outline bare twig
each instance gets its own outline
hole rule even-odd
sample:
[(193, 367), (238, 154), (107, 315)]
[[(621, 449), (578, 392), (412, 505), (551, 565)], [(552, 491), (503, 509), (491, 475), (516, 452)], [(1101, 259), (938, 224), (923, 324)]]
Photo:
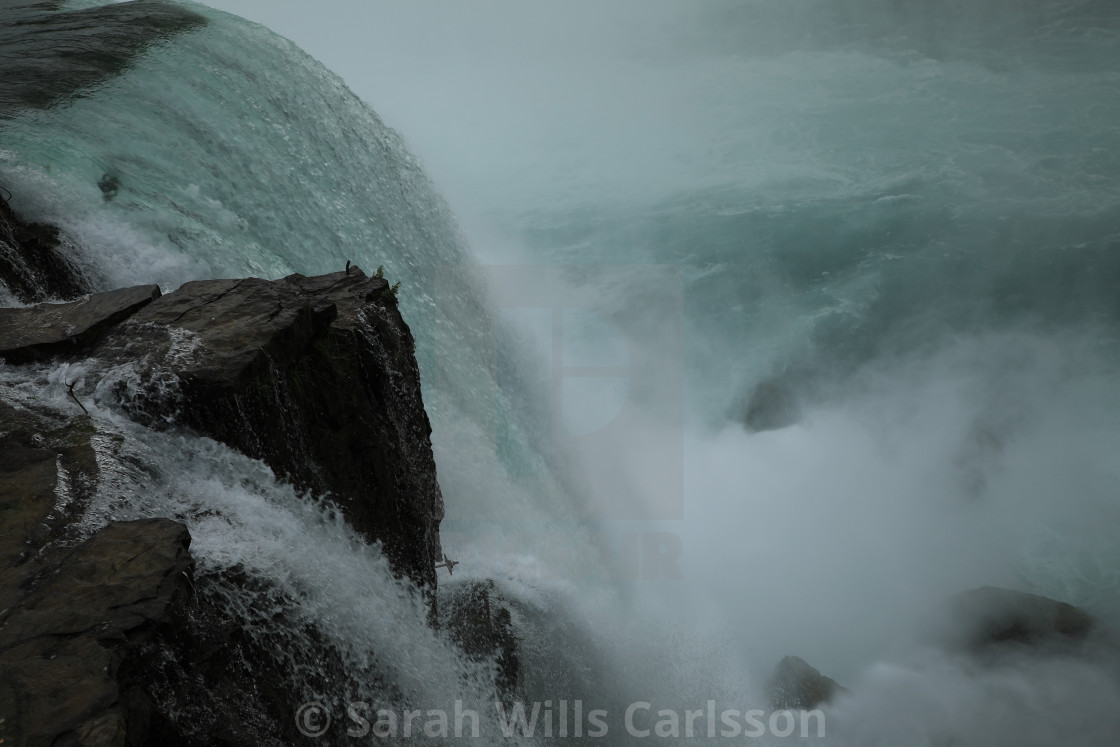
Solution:
[(73, 391), (77, 381), (74, 382), (69, 384), (68, 389), (70, 395), (79, 406), (82, 410), (87, 416), (89, 415), (88, 411), (80, 401)]

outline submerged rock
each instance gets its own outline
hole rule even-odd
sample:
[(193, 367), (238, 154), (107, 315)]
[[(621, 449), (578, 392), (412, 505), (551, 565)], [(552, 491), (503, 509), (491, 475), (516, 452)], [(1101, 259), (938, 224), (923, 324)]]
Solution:
[(779, 662), (771, 676), (769, 683), (770, 702), (772, 707), (778, 709), (790, 709), (813, 710), (830, 701), (838, 694), (848, 690), (810, 665), (801, 658), (794, 656), (786, 656)]
[(103, 198), (106, 202), (110, 201), (116, 197), (120, 189), (121, 184), (118, 176), (112, 174), (106, 173), (102, 175), (97, 185), (102, 193)]
[(777, 380), (768, 380), (758, 383), (749, 393), (743, 416), (745, 423), (749, 430), (756, 432), (785, 428), (797, 422), (801, 416), (799, 403), (793, 389)]

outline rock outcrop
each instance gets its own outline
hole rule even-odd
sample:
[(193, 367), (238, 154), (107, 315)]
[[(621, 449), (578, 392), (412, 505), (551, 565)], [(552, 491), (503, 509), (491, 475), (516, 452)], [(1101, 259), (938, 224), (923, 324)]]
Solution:
[(0, 358), (10, 363), (24, 363), (32, 360), (60, 356), (90, 348), (102, 334), (161, 295), (157, 285), (146, 285), (87, 295), (79, 300), (67, 303), (47, 304), (26, 308), (0, 309)]
[(467, 582), (444, 589), (441, 594), (441, 623), (464, 652), (473, 659), (494, 661), (497, 673), (496, 682), (500, 694), (511, 702), (521, 697), (522, 680), (519, 644), (513, 628), (510, 606), (498, 592), (492, 579), (482, 582)]
[(90, 290), (88, 282), (71, 258), (74, 252), (56, 227), (23, 221), (13, 211), (0, 192), (0, 290), (5, 288), (18, 301), (24, 303), (36, 303), (51, 299), (67, 300), (78, 297)]
[(97, 475), (88, 417), (79, 416), (70, 421), (0, 405), (0, 423), (7, 431), (0, 443), (5, 459), (0, 475), (0, 714), (0, 743), (7, 745), (177, 745), (222, 744), (249, 747), (298, 743), (300, 738), (290, 719), (294, 708), (283, 665), (246, 635), (242, 625), (199, 594), (186, 526), (164, 518), (112, 523), (83, 540), (75, 523)]
[(192, 565), (186, 528), (173, 521), (160, 519), (113, 523), (84, 540), (75, 524), (88, 504), (97, 481), (98, 466), (90, 440), (95, 433), (87, 416), (64, 417), (47, 410), (35, 411), (0, 403), (0, 620), (0, 738), (4, 744), (27, 745), (82, 744), (124, 745), (126, 736), (141, 734), (153, 717), (147, 700), (130, 677), (142, 658), (139, 651), (144, 642), (168, 627), (189, 593)]
[(115, 329), (92, 353), (107, 364), (129, 362), (138, 367), (139, 385), (121, 396), (124, 406), (136, 419), (156, 425), (171, 419), (263, 461), (300, 488), (328, 497), (340, 507), (349, 523), (372, 541), (380, 542), (394, 569), (422, 586), (434, 587), (443, 507), (430, 440), (431, 428), (423, 405), (413, 339), (385, 279), (366, 277), (359, 268), (351, 270), (313, 278), (295, 275), (276, 281), (249, 279), (190, 282), (152, 302)]
[(769, 683), (770, 702), (772, 707), (777, 709), (810, 710), (818, 708), (832, 700), (835, 696), (848, 690), (810, 665), (801, 658), (794, 656), (786, 656), (779, 662), (771, 676)]
[(976, 653), (1011, 647), (1041, 650), (1048, 648), (1066, 649), (1105, 635), (1105, 631), (1095, 617), (1075, 606), (1034, 594), (995, 587), (982, 587), (956, 594), (948, 600), (947, 620), (943, 621), (943, 638), (950, 647)]
[(430, 442), (431, 427), (423, 406), (413, 339), (386, 281), (352, 270), (318, 277), (295, 275), (274, 282), (258, 279), (197, 281), (161, 297), (157, 286), (144, 286), (92, 295), (72, 303), (0, 310), (0, 358), (15, 363), (52, 358), (68, 360), (95, 359), (100, 367), (128, 366), (134, 375), (117, 389), (122, 407), (135, 419), (155, 427), (184, 425), (264, 462), (296, 486), (336, 502), (351, 525), (372, 542), (379, 542), (395, 570), (421, 586), (434, 588), (443, 507)]
[(50, 411), (36, 412), (0, 403), (0, 508), (0, 609), (14, 608), (18, 594), (16, 590), (23, 578), (13, 583), (12, 569), (39, 555), (47, 544), (62, 537), (75, 517), (83, 511), (93, 491), (98, 471), (95, 454), (89, 441), (94, 431), (88, 418), (64, 418)]
[[(9, 364), (64, 362), (78, 364), (88, 390), (70, 391), (80, 401), (112, 396), (113, 405), (153, 428), (188, 427), (260, 459), (298, 486), (336, 503), (353, 526), (382, 547), (398, 573), (433, 591), (442, 506), (411, 336), (387, 282), (355, 269), (326, 276), (196, 282), (162, 297), (154, 285), (92, 295), (70, 303), (0, 310), (0, 356)], [(86, 414), (0, 397), (0, 721), (3, 744), (281, 745), (304, 742), (294, 723), (293, 679), (305, 688), (325, 690), (345, 675), (344, 665), (327, 646), (309, 663), (284, 650), (286, 629), (248, 631), (217, 599), (264, 582), (233, 571), (219, 577), (196, 576), (185, 526), (166, 518), (114, 523), (92, 533), (81, 520), (96, 493), (99, 477), (94, 424)], [(499, 659), (512, 644), (508, 614), (487, 615), (487, 643)], [(326, 679), (308, 683), (308, 670)]]

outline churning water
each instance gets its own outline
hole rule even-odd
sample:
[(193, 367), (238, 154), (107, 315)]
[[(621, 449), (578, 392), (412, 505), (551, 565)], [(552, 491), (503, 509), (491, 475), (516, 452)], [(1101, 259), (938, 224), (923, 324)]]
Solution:
[[(401, 308), (416, 337), (445, 504), (444, 546), (468, 578), (494, 578), (517, 607), (530, 698), (580, 698), (612, 712), (611, 742), (623, 741), (620, 712), (634, 700), (672, 709), (764, 707), (763, 679), (780, 655), (798, 653), (855, 691), (829, 709), (829, 742), (840, 745), (1110, 744), (1117, 739), (1115, 677), (1091, 664), (1041, 661), (985, 672), (908, 644), (944, 595), (990, 583), (1062, 598), (1120, 624), (1120, 338), (1120, 10), (1090, 0), (906, 4), (875, 0), (751, 0), (696, 3), (602, 3), (383, 6), (339, 8), (338, 40), (364, 28), (375, 71), (360, 76), (340, 55), (330, 63), (402, 133), (398, 134), (321, 64), (264, 28), (203, 8), (210, 24), (153, 47), (123, 74), (80, 97), (3, 122), (0, 175), (23, 213), (59, 224), (88, 251), (88, 270), (102, 286), (251, 274), (268, 277), (339, 270), (348, 259), (402, 281)], [(404, 701), (487, 700), (489, 680), (423, 627), (413, 601), (334, 518), (241, 457), (202, 439), (179, 434), (130, 444), (93, 517), (176, 514), (189, 523), (202, 566), (215, 571), (241, 564), (299, 598), (359, 670), (369, 652), (401, 652), (387, 664)], [(9, 389), (65, 396), (62, 373), (5, 373)], [(659, 562), (628, 572), (642, 550), (680, 549), (677, 564)], [(125, 502), (146, 478), (169, 487), (156, 498)], [(107, 402), (97, 413), (107, 434), (129, 431)], [(105, 172), (121, 179), (118, 196), (106, 201), (96, 184)], [(760, 391), (775, 417), (745, 425)], [(343, 11), (369, 15), (369, 25), (344, 22)], [(145, 463), (157, 478), (127, 473)]]

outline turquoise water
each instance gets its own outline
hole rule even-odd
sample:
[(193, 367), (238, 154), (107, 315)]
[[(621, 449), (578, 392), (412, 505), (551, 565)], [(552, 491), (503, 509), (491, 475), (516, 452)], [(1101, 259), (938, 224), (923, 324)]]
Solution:
[[(267, 29), (206, 9), (210, 24), (149, 50), (127, 73), (64, 105), (6, 122), (0, 132), (0, 178), (25, 214), (58, 223), (88, 251), (88, 269), (102, 287), (156, 281), (168, 289), (189, 278), (336, 271), (348, 260), (402, 282), (401, 309), (415, 332), (447, 514), (443, 543), (467, 578), (493, 577), (522, 605), (531, 694), (694, 707), (698, 701), (761, 702), (760, 682), (778, 656), (796, 652), (858, 692), (831, 712), (834, 744), (984, 744), (1103, 743), (1114, 684), (1090, 667), (1037, 665), (981, 676), (944, 659), (899, 653), (939, 597), (989, 582), (1051, 594), (1120, 622), (1120, 575), (1113, 534), (1120, 520), (1120, 390), (1117, 324), (1120, 319), (1120, 98), (1115, 10), (1088, 2), (984, 3), (923, 14), (891, 3), (721, 2), (698, 7), (667, 3), (611, 5), (503, 11), (501, 23), (445, 7), (459, 22), (429, 28), (424, 10), (376, 5), (393, 24), (369, 28), (371, 55), (392, 75), (344, 76), (397, 130), (392, 129), (336, 75)], [(198, 523), (196, 546), (218, 568), (251, 552), (260, 495), (284, 506), (296, 500), (264, 478), (252, 495), (222, 505), (246, 513), (244, 535)], [(626, 580), (626, 531), (679, 537), (681, 579)], [(761, 381), (777, 382), (797, 404), (798, 417), (784, 427), (755, 433), (742, 424), (749, 393)], [(460, 664), (442, 647), (415, 667), (411, 693), (443, 693)], [(168, 482), (221, 484), (228, 455), (195, 443), (219, 480), (167, 459)], [(341, 602), (337, 637), (355, 648), (364, 606)], [(379, 628), (377, 644), (430, 645), (395, 621)], [(375, 564), (335, 531), (337, 566)], [(569, 366), (613, 367), (556, 384), (558, 356)], [(121, 179), (119, 195), (106, 202), (96, 184), (105, 172)], [(312, 516), (294, 508), (282, 521), (293, 538)], [(194, 505), (217, 499), (209, 486), (176, 500)], [(599, 509), (622, 506), (623, 519), (602, 520)], [(297, 578), (319, 578), (308, 556)]]

